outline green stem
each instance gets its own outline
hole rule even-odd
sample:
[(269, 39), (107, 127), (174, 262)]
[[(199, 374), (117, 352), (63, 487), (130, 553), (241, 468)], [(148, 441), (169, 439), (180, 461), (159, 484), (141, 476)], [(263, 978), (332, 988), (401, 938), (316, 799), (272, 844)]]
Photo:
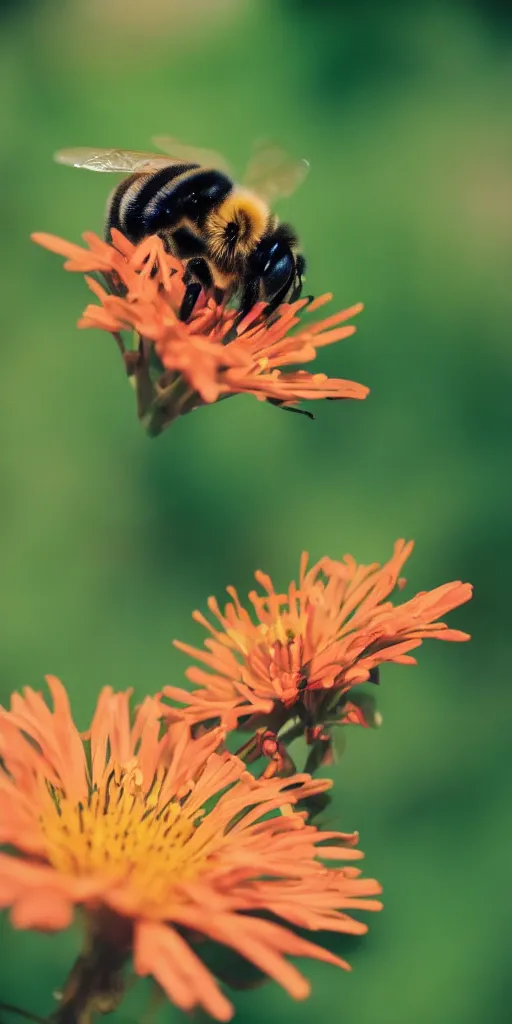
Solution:
[(292, 742), (296, 739), (301, 737), (304, 732), (304, 725), (300, 722), (292, 726), (284, 733), (278, 736), (279, 741), (285, 745), (285, 746)]
[(159, 388), (157, 381), (153, 387), (153, 400), (147, 415), (142, 421), (149, 436), (156, 436), (164, 430), (174, 420), (194, 406), (198, 401), (196, 393), (189, 386), (185, 378), (181, 374), (169, 385), (164, 388)]

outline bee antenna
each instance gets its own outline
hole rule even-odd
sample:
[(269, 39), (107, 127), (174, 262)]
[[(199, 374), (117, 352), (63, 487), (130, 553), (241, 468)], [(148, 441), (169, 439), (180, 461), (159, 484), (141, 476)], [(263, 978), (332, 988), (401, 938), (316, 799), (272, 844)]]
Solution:
[(29, 1021), (34, 1022), (34, 1024), (49, 1024), (48, 1018), (41, 1017), (14, 1005), (0, 1000), (0, 1009), (4, 1010), (8, 1013), (20, 1016)]
[(316, 419), (315, 418), (314, 414), (308, 410), (287, 406), (283, 404), (282, 400), (274, 398), (268, 398), (267, 402), (287, 412), (304, 415), (312, 420)]

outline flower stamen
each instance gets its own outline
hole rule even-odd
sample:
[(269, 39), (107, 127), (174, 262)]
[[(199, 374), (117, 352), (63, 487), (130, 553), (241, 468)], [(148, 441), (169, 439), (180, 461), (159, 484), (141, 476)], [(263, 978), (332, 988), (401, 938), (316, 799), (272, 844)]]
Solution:
[(56, 793), (56, 799), (41, 816), (41, 827), (45, 838), (47, 859), (57, 870), (66, 874), (86, 875), (97, 871), (120, 883), (129, 876), (131, 885), (139, 889), (151, 904), (168, 896), (176, 882), (195, 877), (203, 866), (203, 858), (192, 857), (187, 847), (201, 816), (201, 811), (196, 808), (191, 812), (178, 801), (168, 800), (161, 806), (158, 798), (144, 794), (141, 767), (134, 759), (124, 766), (118, 765), (111, 770), (104, 785), (93, 788), (87, 802), (69, 800), (63, 791)]

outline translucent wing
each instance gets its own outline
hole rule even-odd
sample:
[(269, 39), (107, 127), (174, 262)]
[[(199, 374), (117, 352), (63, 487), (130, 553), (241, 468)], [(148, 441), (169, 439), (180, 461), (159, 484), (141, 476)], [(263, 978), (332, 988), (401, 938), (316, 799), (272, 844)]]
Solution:
[(231, 177), (231, 170), (229, 164), (222, 155), (213, 150), (193, 147), (182, 143), (170, 136), (160, 135), (152, 138), (153, 144), (171, 157), (175, 161), (200, 164), (199, 166), (213, 168), (222, 171)]
[(256, 144), (255, 151), (248, 165), (244, 180), (246, 187), (254, 191), (270, 204), (280, 198), (290, 196), (300, 185), (308, 173), (310, 163), (303, 159), (294, 159), (275, 143), (265, 141)]
[(177, 162), (168, 157), (148, 152), (113, 149), (101, 149), (90, 147), (76, 147), (58, 151), (54, 156), (56, 162), (67, 165), (99, 172), (128, 174), (154, 171)]

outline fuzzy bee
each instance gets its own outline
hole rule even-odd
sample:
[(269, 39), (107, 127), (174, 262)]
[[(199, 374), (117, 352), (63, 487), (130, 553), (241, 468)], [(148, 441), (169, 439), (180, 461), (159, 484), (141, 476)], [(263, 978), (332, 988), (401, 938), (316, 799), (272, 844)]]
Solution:
[(235, 183), (223, 158), (214, 152), (185, 146), (168, 137), (158, 137), (152, 140), (165, 155), (133, 151), (82, 147), (62, 150), (54, 156), (59, 163), (101, 172), (121, 173), (127, 175), (114, 189), (108, 200), (106, 216), (106, 238), (115, 227), (136, 244), (150, 234), (159, 234), (170, 253), (184, 261), (186, 290), (180, 313), (182, 319), (188, 319), (202, 290), (218, 289), (230, 299), (235, 297), (242, 317), (260, 300), (268, 303), (267, 315), (282, 302), (293, 301), (300, 296), (305, 265), (294, 230), (288, 224), (280, 223), (269, 204), (280, 197), (289, 196), (303, 180), (309, 165), (305, 160), (293, 161), (276, 145), (260, 145), (250, 161), (243, 186)]

